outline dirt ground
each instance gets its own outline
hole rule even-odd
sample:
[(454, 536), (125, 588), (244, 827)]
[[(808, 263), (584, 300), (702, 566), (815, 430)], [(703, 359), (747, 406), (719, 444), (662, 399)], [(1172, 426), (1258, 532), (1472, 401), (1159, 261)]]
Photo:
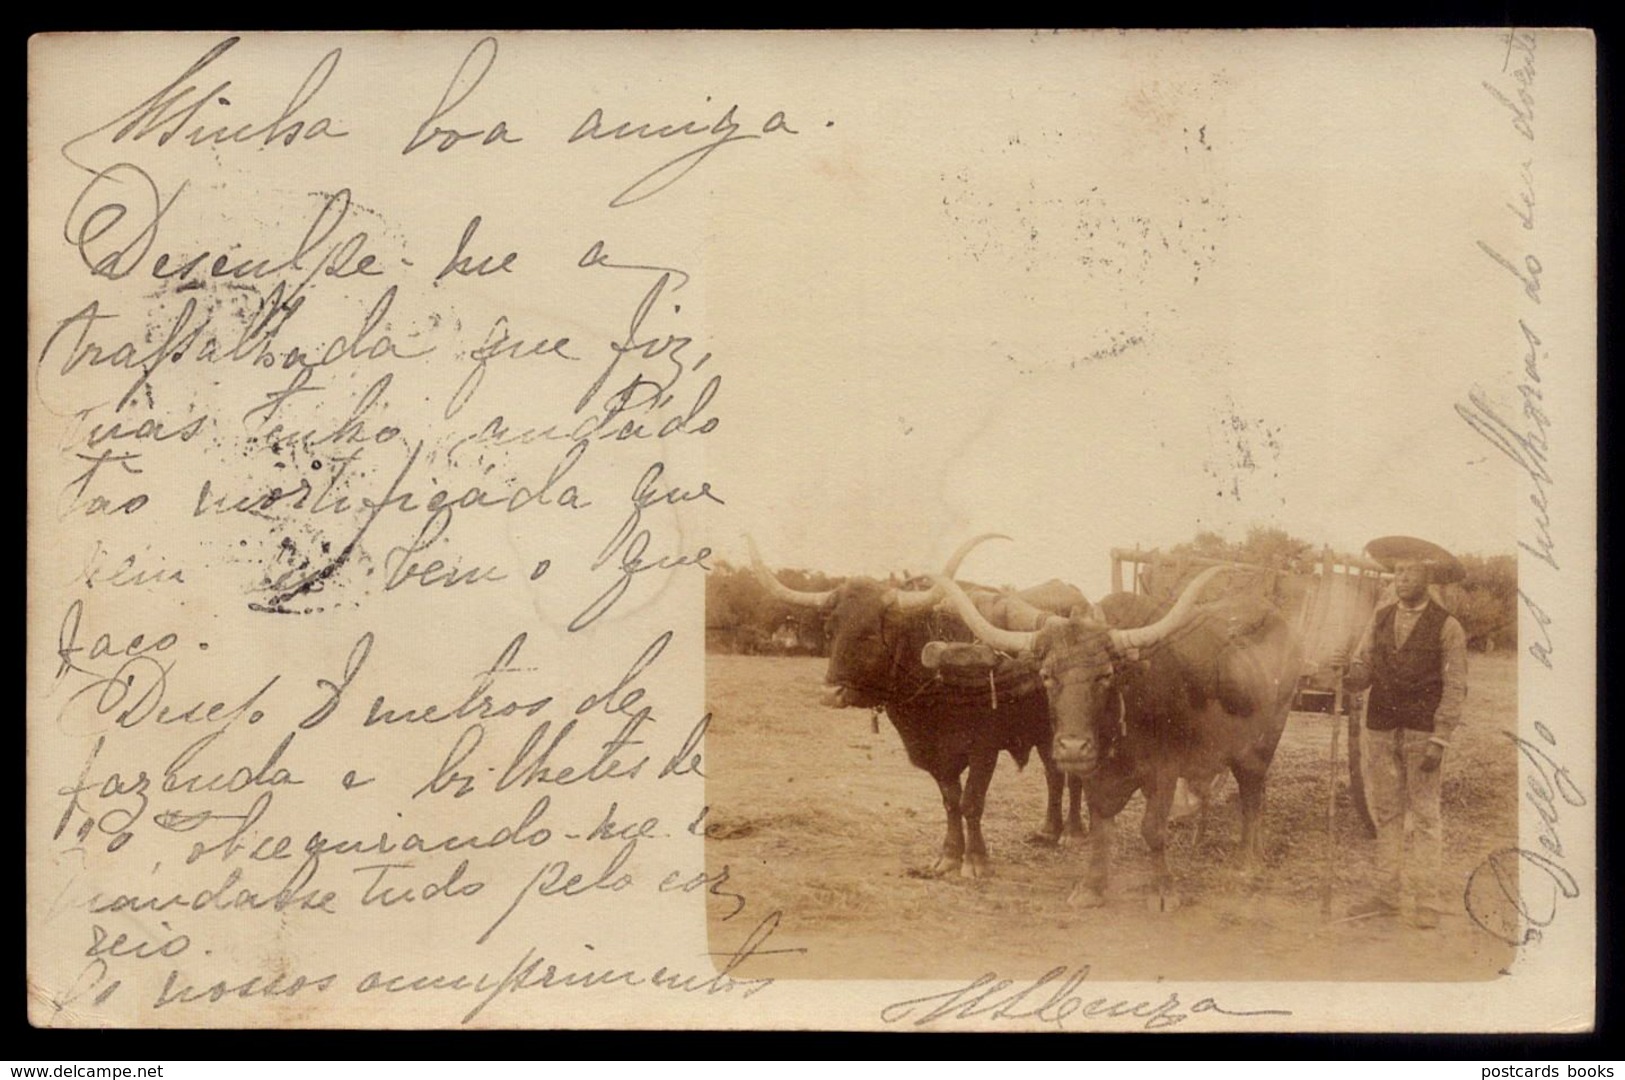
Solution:
[[(706, 741), (709, 870), (729, 869), (729, 888), (745, 896), (747, 909), (724, 922), (734, 903), (711, 901), (712, 948), (725, 951), (770, 911), (784, 913), (772, 947), (805, 947), (806, 955), (752, 958), (752, 974), (794, 978), (970, 978), (990, 970), (1009, 978), (1035, 977), (1057, 965), (1090, 965), (1093, 980), (1214, 979), (1425, 981), (1493, 979), (1511, 958), (1511, 949), (1472, 924), (1459, 897), (1468, 875), (1490, 852), (1517, 842), (1518, 751), (1503, 733), (1516, 723), (1516, 657), (1473, 655), (1464, 724), (1444, 765), (1445, 914), (1438, 930), (1420, 931), (1392, 917), (1348, 919), (1345, 911), (1374, 881), (1374, 844), (1364, 838), (1347, 792), (1346, 739), (1340, 745), (1335, 846), (1327, 843), (1326, 810), (1330, 724), (1327, 716), (1293, 713), (1271, 769), (1266, 800), (1266, 871), (1253, 883), (1242, 882), (1229, 867), (1241, 828), (1234, 780), (1223, 779), (1203, 843), (1197, 847), (1193, 820), (1171, 828), (1170, 859), (1184, 904), (1172, 913), (1152, 913), (1144, 903), (1150, 862), (1139, 832), (1140, 795), (1119, 818), (1112, 893), (1105, 908), (1074, 910), (1064, 902), (1083, 869), (1088, 843), (1049, 849), (1024, 842), (1043, 821), (1044, 779), (1035, 757), (1023, 772), (1001, 756), (983, 821), (995, 875), (981, 880), (918, 877), (935, 859), (943, 828), (940, 798), (930, 777), (909, 765), (897, 735), (884, 716), (874, 734), (868, 710), (830, 710), (817, 704), (825, 660), (715, 655), (707, 657), (707, 699), (713, 717)], [(1333, 913), (1323, 917), (1320, 897), (1329, 868), (1333, 885)]]

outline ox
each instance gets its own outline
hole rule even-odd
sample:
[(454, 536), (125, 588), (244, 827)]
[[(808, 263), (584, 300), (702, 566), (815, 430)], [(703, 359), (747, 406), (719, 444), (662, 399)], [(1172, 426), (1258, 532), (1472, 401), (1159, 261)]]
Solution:
[[(752, 564), (763, 585), (779, 600), (823, 610), (830, 650), (824, 705), (883, 709), (899, 734), (910, 762), (936, 780), (945, 809), (946, 831), (940, 855), (928, 874), (980, 877), (991, 873), (981, 823), (987, 793), (1001, 749), (1023, 766), (1036, 748), (1046, 774), (1047, 796), (1045, 824), (1030, 840), (1043, 844), (1082, 836), (1082, 781), (1070, 779), (1069, 814), (1063, 831), (1061, 803), (1069, 782), (1052, 761), (1052, 731), (1048, 704), (1031, 665), (1007, 665), (991, 685), (986, 679), (973, 687), (955, 687), (922, 661), (922, 651), (929, 642), (973, 642), (969, 627), (941, 606), (942, 587), (919, 592), (899, 590), (868, 578), (852, 578), (835, 590), (803, 593), (784, 586), (763, 564), (753, 542), (749, 543)], [(1076, 589), (1053, 582), (1012, 596), (985, 591), (980, 594), (991, 610), (1022, 610), (1042, 616), (1034, 602), (1067, 610), (1087, 603)], [(993, 533), (966, 542), (949, 560), (943, 575), (950, 580), (969, 551)]]
[(1198, 593), (1223, 568), (1215, 567), (1194, 579), (1167, 613), (1153, 623), (1157, 607), (1145, 597), (1116, 593), (1086, 613), (1048, 620), (1034, 632), (1013, 632), (990, 624), (955, 582), (939, 577), (936, 582), (984, 644), (1037, 660), (1055, 725), (1054, 760), (1064, 772), (1085, 777), (1092, 843), (1089, 873), (1069, 901), (1083, 907), (1105, 902), (1113, 840), (1112, 820), (1136, 791), (1143, 790), (1147, 802), (1141, 830), (1152, 857), (1152, 909), (1168, 911), (1178, 907), (1166, 855), (1166, 828), (1177, 782), (1184, 778), (1197, 792), (1208, 792), (1221, 769), (1228, 767), (1238, 784), (1242, 814), (1241, 864), (1246, 872), (1256, 869), (1262, 857), (1261, 824), (1266, 774), (1290, 711), (1303, 654), (1294, 633), (1273, 606), (1256, 597), (1237, 597), (1197, 606)]

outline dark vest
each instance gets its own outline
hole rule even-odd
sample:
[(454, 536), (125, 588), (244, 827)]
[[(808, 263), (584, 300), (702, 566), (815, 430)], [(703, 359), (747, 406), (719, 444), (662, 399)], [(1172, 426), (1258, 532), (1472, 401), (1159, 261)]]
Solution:
[(1371, 688), (1367, 714), (1367, 727), (1373, 730), (1408, 729), (1429, 732), (1434, 730), (1434, 715), (1443, 695), (1443, 665), (1441, 633), (1448, 615), (1440, 606), (1430, 600), (1401, 648), (1394, 647), (1397, 604), (1387, 605), (1376, 617), (1371, 648)]

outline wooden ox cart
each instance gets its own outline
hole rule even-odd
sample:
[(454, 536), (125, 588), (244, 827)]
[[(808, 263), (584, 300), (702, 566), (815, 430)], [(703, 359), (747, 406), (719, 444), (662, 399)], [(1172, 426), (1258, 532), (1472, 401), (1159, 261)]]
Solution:
[(1112, 549), (1112, 589), (1150, 596), (1160, 602), (1171, 602), (1186, 582), (1211, 565), (1231, 566), (1239, 573), (1222, 576), (1217, 586), (1229, 592), (1255, 591), (1271, 601), (1287, 617), (1303, 644), (1305, 661), (1299, 676), (1294, 710), (1342, 718), (1332, 737), (1331, 766), (1335, 770), (1338, 730), (1345, 725), (1349, 740), (1348, 769), (1350, 797), (1369, 836), (1375, 834), (1366, 800), (1360, 764), (1361, 712), (1356, 701), (1342, 693), (1342, 670), (1333, 663), (1335, 656), (1348, 656), (1388, 588), (1393, 575), (1369, 558), (1334, 555), (1328, 547), (1318, 559), (1300, 561), (1285, 569), (1185, 555), (1122, 548)]

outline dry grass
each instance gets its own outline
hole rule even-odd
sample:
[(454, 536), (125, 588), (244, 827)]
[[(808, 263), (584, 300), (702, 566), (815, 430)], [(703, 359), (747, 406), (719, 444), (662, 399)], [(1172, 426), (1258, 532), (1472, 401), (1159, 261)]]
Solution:
[[(770, 910), (785, 913), (781, 935), (805, 943), (815, 959), (782, 973), (806, 977), (945, 977), (1084, 960), (1117, 977), (1336, 978), (1491, 978), (1508, 958), (1456, 911), (1421, 951), (1399, 926), (1322, 919), (1319, 898), (1329, 868), (1338, 912), (1374, 879), (1372, 853), (1348, 800), (1346, 765), (1338, 765), (1337, 844), (1328, 846), (1326, 830), (1329, 718), (1294, 713), (1272, 767), (1266, 809), (1266, 872), (1253, 882), (1240, 881), (1229, 866), (1240, 833), (1234, 781), (1226, 779), (1200, 847), (1191, 821), (1173, 826), (1169, 854), (1187, 906), (1171, 915), (1149, 913), (1142, 902), (1149, 866), (1139, 827), (1139, 796), (1119, 819), (1114, 891), (1109, 907), (1078, 912), (1063, 903), (1082, 868), (1083, 851), (1035, 847), (1024, 840), (1042, 821), (1044, 783), (1036, 760), (1022, 773), (1003, 757), (983, 820), (996, 875), (980, 881), (936, 880), (915, 875), (934, 861), (943, 829), (940, 800), (929, 776), (910, 766), (888, 721), (874, 734), (867, 711), (825, 709), (816, 704), (822, 660), (709, 656), (708, 707), (714, 715), (706, 752), (713, 838), (706, 847), (713, 870), (725, 864), (749, 907), (735, 922), (753, 924)], [(1447, 762), (1443, 788), (1447, 881), (1459, 884), (1487, 853), (1516, 839), (1518, 790), (1516, 750), (1503, 734), (1516, 720), (1516, 663), (1511, 657), (1475, 657), (1466, 720)], [(718, 921), (712, 930), (723, 941), (741, 931)]]

